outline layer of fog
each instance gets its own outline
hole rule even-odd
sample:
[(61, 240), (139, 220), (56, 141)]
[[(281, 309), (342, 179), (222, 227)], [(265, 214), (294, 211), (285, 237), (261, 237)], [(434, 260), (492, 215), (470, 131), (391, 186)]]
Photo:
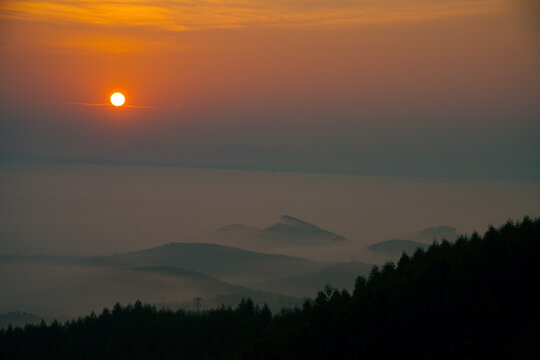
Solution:
[(95, 267), (73, 266), (30, 261), (0, 262), (0, 280), (3, 289), (0, 295), (0, 313), (16, 310), (22, 310), (44, 316), (72, 316), (88, 314), (92, 311), (100, 312), (104, 306), (111, 306), (118, 302), (125, 304), (140, 300), (154, 303), (159, 302), (165, 302), (171, 299), (189, 301), (201, 292), (193, 289), (193, 283), (188, 286), (183, 282), (171, 277), (158, 276), (141, 272), (134, 273), (126, 269), (108, 269)]
[[(510, 218), (518, 219), (525, 215), (536, 216), (540, 211), (540, 183), (534, 182), (430, 179), (191, 169), (169, 167), (57, 164), (2, 164), (0, 168), (0, 254), (88, 256), (127, 252), (154, 247), (173, 242), (210, 242), (261, 252), (291, 255), (317, 261), (321, 266), (293, 274), (276, 273), (274, 279), (249, 276), (250, 282), (235, 281), (241, 277), (258, 273), (254, 268), (242, 269), (228, 278), (217, 274), (207, 278), (210, 269), (181, 267), (177, 270), (144, 271), (128, 266), (111, 266), (70, 259), (0, 257), (0, 314), (16, 311), (29, 312), (40, 317), (66, 319), (110, 307), (117, 302), (125, 304), (140, 300), (166, 307), (192, 309), (194, 297), (203, 297), (203, 307), (217, 306), (221, 303), (236, 304), (242, 296), (254, 297), (257, 302), (269, 302), (273, 310), (297, 304), (303, 296), (312, 296), (328, 282), (351, 289), (356, 276), (368, 273), (371, 265), (397, 259), (397, 255), (369, 252), (366, 247), (377, 242), (394, 239), (415, 240), (428, 244), (432, 239), (419, 236), (420, 230), (440, 225), (455, 227), (458, 233), (482, 232), (491, 224), (498, 225)], [(282, 215), (294, 216), (346, 238), (341, 241), (317, 241), (317, 246), (262, 238), (256, 233), (276, 223)], [(231, 224), (244, 224), (245, 233), (215, 231)], [(11, 314), (8, 318), (32, 318), (33, 315)], [(142, 266), (162, 266), (159, 262)], [(189, 274), (194, 269), (201, 274)]]
[[(447, 225), (456, 227), (459, 233), (485, 231), (490, 224), (501, 224), (509, 218), (519, 218), (528, 214), (534, 216), (540, 212), (540, 183), (534, 182), (407, 178), (193, 169), (166, 167), (119, 166), (60, 164), (2, 164), (0, 168), (0, 254), (62, 254), (95, 255), (148, 248), (171, 242), (213, 242), (212, 232), (227, 224), (243, 224), (262, 229), (275, 223), (281, 215), (289, 214), (348, 238), (343, 244), (319, 249), (293, 246), (286, 249), (273, 248), (271, 252), (282, 252), (322, 260), (362, 260), (360, 255), (367, 246), (375, 242), (392, 239), (413, 239), (418, 231), (430, 226)], [(252, 250), (269, 250), (258, 249), (256, 241), (250, 245)]]

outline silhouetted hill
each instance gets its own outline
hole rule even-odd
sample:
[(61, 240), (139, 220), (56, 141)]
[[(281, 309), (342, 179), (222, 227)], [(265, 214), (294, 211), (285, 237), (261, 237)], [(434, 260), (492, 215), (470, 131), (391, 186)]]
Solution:
[(145, 267), (140, 267), (132, 268), (133, 271), (149, 274), (163, 275), (179, 279), (189, 279), (194, 283), (189, 287), (192, 289), (194, 288), (199, 290), (199, 296), (201, 296), (214, 293), (214, 294), (238, 292), (249, 289), (241, 286), (230, 284), (210, 276), (194, 271), (176, 267), (164, 266), (147, 266)]
[(404, 252), (411, 254), (418, 248), (426, 249), (429, 245), (429, 244), (408, 240), (401, 240), (395, 239), (393, 240), (388, 240), (379, 242), (372, 245), (368, 246), (368, 250), (375, 253), (384, 254), (395, 256), (396, 255), (400, 255)]
[(122, 254), (97, 257), (90, 260), (94, 264), (112, 266), (127, 266), (132, 267), (155, 266), (178, 267), (204, 273), (224, 280), (242, 283), (249, 281), (268, 279), (275, 279), (281, 277), (308, 273), (322, 267), (322, 265), (305, 259), (281, 255), (259, 253), (221, 245), (201, 243), (173, 243), (149, 249)]
[(239, 284), (309, 273), (326, 265), (304, 259), (286, 256), (257, 253), (220, 245), (191, 243), (174, 243), (158, 247), (129, 253), (95, 257), (24, 256), (0, 256), (0, 268), (4, 274), (10, 274), (3, 278), (0, 296), (0, 312), (23, 311), (64, 318), (86, 313), (114, 302), (131, 303), (137, 299), (158, 304), (167, 304), (179, 308), (190, 308), (194, 297), (202, 297), (204, 308), (226, 304), (233, 305), (243, 297), (250, 297), (269, 304), (272, 309), (298, 304), (298, 299), (266, 291), (254, 290)]
[(336, 242), (346, 240), (344, 237), (302, 220), (286, 215), (281, 217), (279, 222), (261, 230), (241, 224), (234, 224), (228, 225), (216, 230), (210, 237), (211, 241), (244, 247), (266, 249), (278, 248), (289, 245), (330, 245)]
[[(67, 318), (99, 310), (108, 304), (116, 302), (129, 303), (138, 299), (156, 304), (166, 304), (178, 308), (191, 309), (193, 297), (201, 297), (203, 308), (216, 307), (222, 304), (235, 305), (238, 299), (244, 297), (257, 298), (261, 303), (265, 302), (275, 309), (285, 305), (291, 306), (299, 303), (298, 299), (253, 289), (229, 283), (211, 276), (191, 270), (168, 266), (151, 266), (137, 267), (107, 266), (77, 262), (73, 259), (38, 257), (15, 257), (7, 260), (0, 261), (0, 269), (10, 274), (9, 278), (3, 278), (0, 296), (0, 312), (18, 310), (47, 315), (48, 319), (52, 317)], [(20, 321), (14, 318), (19, 325), (24, 320), (21, 316)]]
[[(283, 307), (287, 307), (300, 304), (301, 300), (292, 296), (283, 295), (269, 291), (263, 291), (249, 288), (244, 286), (234, 285), (200, 273), (184, 269), (172, 267), (154, 267), (145, 267), (135, 268), (132, 270), (153, 273), (176, 277), (182, 280), (188, 278), (195, 280), (190, 289), (198, 289), (196, 295), (202, 298), (202, 309), (215, 308), (224, 305), (233, 306), (237, 304), (244, 298), (250, 298), (259, 303), (265, 303), (269, 305), (270, 309), (278, 311)], [(183, 302), (162, 302), (159, 306), (176, 309), (184, 309), (190, 306)]]
[(322, 242), (333, 242), (345, 240), (345, 238), (334, 233), (302, 220), (289, 216), (285, 215), (281, 217), (279, 222), (261, 231), (258, 236), (265, 239), (277, 241), (282, 241), (295, 243), (314, 244)]

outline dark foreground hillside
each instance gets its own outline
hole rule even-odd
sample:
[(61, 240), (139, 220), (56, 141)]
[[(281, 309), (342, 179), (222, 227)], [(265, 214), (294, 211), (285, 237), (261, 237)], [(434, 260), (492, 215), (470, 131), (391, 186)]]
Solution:
[(525, 219), (519, 223), (510, 222), (498, 229), (491, 228), (484, 236), (461, 237), (453, 244), (446, 242), (433, 245), (425, 251), (419, 250), (411, 257), (403, 255), (396, 265), (390, 263), (372, 270), (368, 279), (358, 277), (353, 294), (328, 288), (320, 292), (316, 299), (305, 302), (302, 308), (283, 311), (273, 317), (267, 307), (256, 307), (251, 300), (243, 300), (236, 309), (223, 308), (199, 314), (157, 310), (149, 305), (117, 306), (110, 310), (61, 325), (57, 323), (0, 331), (0, 358), (67, 359), (135, 359), (355, 359), (359, 358), (478, 359), (540, 358), (540, 320), (538, 302), (538, 261), (540, 253), (540, 219)]

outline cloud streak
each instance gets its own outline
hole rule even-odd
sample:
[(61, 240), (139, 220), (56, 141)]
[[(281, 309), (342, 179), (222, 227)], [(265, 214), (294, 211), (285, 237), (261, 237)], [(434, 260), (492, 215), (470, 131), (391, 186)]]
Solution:
[[(19, 33), (30, 32), (35, 28), (41, 29), (30, 39), (34, 48), (63, 49), (106, 54), (124, 54), (153, 51), (169, 51), (171, 44), (178, 48), (180, 33), (223, 29), (348, 28), (373, 24), (380, 24), (428, 21), (444, 18), (504, 13), (511, 7), (512, 0), (339, 0), (330, 2), (318, 0), (206, 0), (199, 1), (185, 0), (118, 0), (102, 1), (80, 0), (6, 0), (0, 2), (0, 18), (5, 32)], [(0, 47), (21, 47), (20, 43), (0, 45)]]
[[(119, 107), (121, 108), (140, 109), (164, 109), (177, 108), (183, 106), (180, 104), (176, 104), (164, 106), (150, 105), (136, 105), (126, 104)], [(105, 107), (118, 108), (114, 106), (115, 105), (104, 103), (97, 103), (77, 102), (67, 102), (63, 104), (70, 105), (80, 106), (95, 107)]]
[(95, 103), (77, 102), (67, 102), (63, 104), (70, 105), (80, 105), (84, 106), (93, 107), (98, 106), (96, 107), (109, 106), (113, 106), (110, 104), (101, 104)]
[(417, 0), (336, 0), (331, 3), (315, 0), (294, 1), (290, 0), (265, 1), (261, 0), (249, 1), (245, 0), (227, 1), (223, 0), (191, 1), (187, 0), (167, 1), (129, 0), (100, 2), (87, 0), (71, 1), (54, 0), (44, 1), (22, 1), (4, 1), (0, 6), (0, 18), (54, 23), (59, 24), (77, 23), (101, 26), (140, 26), (153, 27), (172, 32), (216, 28), (232, 28), (256, 26), (319, 26), (413, 21), (465, 14), (489, 13), (501, 11), (509, 0), (469, 0), (455, 1), (445, 0), (436, 2)]

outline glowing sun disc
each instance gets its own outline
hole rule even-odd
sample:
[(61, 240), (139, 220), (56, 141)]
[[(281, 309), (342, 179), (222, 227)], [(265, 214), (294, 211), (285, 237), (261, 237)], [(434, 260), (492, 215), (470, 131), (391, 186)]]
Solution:
[(125, 99), (124, 95), (118, 92), (112, 94), (110, 98), (111, 103), (115, 106), (121, 106), (125, 103)]

